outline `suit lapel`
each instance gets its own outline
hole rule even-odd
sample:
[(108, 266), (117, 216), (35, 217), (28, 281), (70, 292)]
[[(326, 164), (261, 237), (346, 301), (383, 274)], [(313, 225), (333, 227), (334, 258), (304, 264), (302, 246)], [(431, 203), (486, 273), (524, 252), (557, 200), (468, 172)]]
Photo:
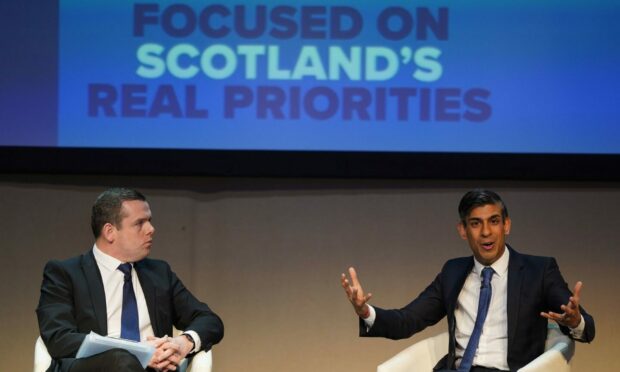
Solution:
[(458, 298), (468, 274), (470, 273), (474, 265), (473, 256), (467, 260), (465, 265), (461, 266), (460, 270), (449, 273), (447, 274), (454, 274), (449, 277), (449, 282), (446, 287), (451, 288), (451, 292), (449, 293), (447, 298), (448, 310), (448, 314), (454, 314), (454, 310), (456, 306)]
[(520, 254), (508, 246), (510, 253), (508, 272), (507, 303), (508, 348), (510, 351), (510, 344), (514, 341), (517, 324), (521, 294), (521, 289), (523, 277), (521, 272), (523, 266)]
[(105, 297), (105, 293), (100, 272), (95, 260), (92, 250), (82, 256), (81, 262), (82, 270), (87, 282), (88, 290), (99, 329), (98, 332), (102, 335), (107, 335), (107, 311)]
[(134, 267), (135, 267), (145, 298), (151, 323), (155, 336), (159, 337), (163, 336), (165, 331), (162, 333), (162, 326), (157, 315), (156, 297), (157, 291), (156, 287), (154, 285), (154, 280), (150, 277), (151, 273), (146, 266), (144, 260), (139, 262), (135, 263)]
[(447, 302), (448, 307), (447, 311), (450, 341), (447, 365), (450, 369), (454, 367), (455, 359), (456, 342), (455, 333), (456, 323), (454, 313), (458, 298), (468, 274), (470, 273), (474, 264), (473, 257), (472, 255), (458, 270), (447, 272), (448, 276), (448, 282), (445, 288), (451, 288), (451, 290), (447, 297), (446, 304)]

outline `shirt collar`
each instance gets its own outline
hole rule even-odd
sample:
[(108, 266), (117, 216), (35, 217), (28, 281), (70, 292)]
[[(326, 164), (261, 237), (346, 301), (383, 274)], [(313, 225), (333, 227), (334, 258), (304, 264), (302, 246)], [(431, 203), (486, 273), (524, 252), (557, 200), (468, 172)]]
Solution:
[(96, 261), (98, 265), (102, 266), (108, 270), (113, 271), (117, 270), (118, 266), (123, 263), (123, 262), (105, 253), (99, 249), (95, 243), (93, 246), (93, 253)]
[[(507, 246), (505, 246), (504, 251), (501, 257), (490, 266), (494, 271), (494, 273), (500, 277), (506, 275), (508, 269), (509, 257), (510, 254)], [(481, 277), (482, 275), (482, 271), (486, 266), (480, 263), (474, 257), (474, 266), (473, 270)]]

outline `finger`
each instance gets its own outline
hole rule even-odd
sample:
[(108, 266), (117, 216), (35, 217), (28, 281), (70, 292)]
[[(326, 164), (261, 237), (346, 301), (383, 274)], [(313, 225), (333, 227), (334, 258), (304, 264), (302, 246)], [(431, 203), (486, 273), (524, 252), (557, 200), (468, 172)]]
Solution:
[(580, 292), (583, 285), (584, 284), (580, 281), (578, 281), (575, 285), (573, 292), (573, 297), (579, 298), (580, 296)]
[(565, 314), (576, 314), (578, 311), (578, 307), (574, 306), (575, 305), (571, 302), (570, 302), (566, 305), (561, 305), (561, 310), (563, 310)]
[(550, 315), (544, 312), (541, 312), (540, 315), (545, 318), (551, 320), (553, 320)]
[(166, 357), (167, 358), (163, 358), (158, 361), (157, 362), (157, 368), (161, 369), (167, 366), (171, 363), (169, 359)]
[(162, 351), (158, 349), (153, 356), (152, 360), (155, 366), (156, 366), (164, 359), (160, 356), (162, 356), (163, 351)]
[(551, 315), (547, 313), (540, 313), (542, 314), (540, 315), (549, 320), (554, 321), (562, 325), (564, 325), (564, 319), (561, 317)]
[(352, 289), (351, 287), (345, 287), (344, 289), (348, 299), (351, 300), (353, 298)]
[(345, 278), (341, 283), (342, 285), (345, 290), (351, 287), (349, 282), (348, 279)]
[(162, 344), (166, 342), (165, 338), (158, 338), (154, 337), (150, 342), (155, 348), (159, 348)]
[(178, 351), (178, 347), (174, 344), (170, 343), (168, 343), (164, 346), (164, 350), (159, 356), (159, 361), (163, 361), (168, 359), (173, 354)]
[(579, 307), (579, 299), (574, 297), (570, 297), (569, 299), (569, 303), (567, 305), (572, 309), (578, 309)]
[(167, 359), (174, 365), (178, 365), (182, 359), (180, 354), (176, 353), (172, 355)]
[(170, 341), (164, 348), (164, 352), (167, 360), (171, 355), (172, 355), (179, 352), (180, 350), (180, 346), (175, 343), (171, 342)]
[(358, 279), (358, 277), (356, 271), (353, 267), (350, 267), (348, 271), (351, 278), (352, 283), (354, 287), (360, 287), (360, 283)]
[(156, 368), (158, 362), (155, 355), (151, 358), (151, 359), (148, 364), (148, 366), (152, 368)]
[(564, 312), (564, 314), (562, 314), (561, 319), (557, 321), (564, 324), (572, 323), (572, 321), (576, 316), (576, 312), (573, 310), (564, 305), (560, 306)]
[(157, 364), (155, 368), (158, 369), (166, 369), (170, 364), (171, 363), (167, 360), (165, 360)]
[(579, 307), (575, 307), (575, 308), (564, 305), (562, 305), (562, 310), (564, 310), (564, 318), (567, 319), (575, 318), (580, 317)]
[(569, 302), (571, 306), (577, 309), (579, 308), (580, 298), (580, 293), (583, 285), (581, 281), (578, 281), (575, 286), (574, 289), (574, 295), (569, 298)]
[(160, 350), (154, 354), (154, 360), (156, 365), (160, 363), (166, 359), (167, 358), (163, 357), (163, 352), (164, 351)]
[(161, 347), (168, 341), (169, 337), (167, 334), (162, 337), (158, 338), (156, 336), (156, 347), (159, 348)]
[(553, 313), (555, 312), (550, 312), (544, 313), (546, 312), (541, 312), (541, 315), (546, 318), (551, 320), (558, 321), (562, 321), (563, 319), (563, 314)]

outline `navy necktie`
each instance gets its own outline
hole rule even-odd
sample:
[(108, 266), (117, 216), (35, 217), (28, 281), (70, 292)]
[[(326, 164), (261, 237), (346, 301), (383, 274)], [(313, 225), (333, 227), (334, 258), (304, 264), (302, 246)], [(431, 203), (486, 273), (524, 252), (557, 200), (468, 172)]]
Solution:
[(479, 342), (482, 331), (483, 325), (487, 315), (491, 297), (492, 289), (490, 284), (494, 270), (489, 267), (485, 267), (482, 271), (482, 284), (480, 290), (480, 294), (477, 315), (473, 331), (469, 340), (458, 370), (460, 372), (466, 372), (470, 371)]
[(118, 270), (122, 271), (124, 275), (123, 296), (121, 320), (121, 338), (140, 341), (140, 337), (138, 315), (137, 303), (132, 283), (132, 278), (131, 274), (132, 266), (130, 263), (126, 263), (119, 265)]

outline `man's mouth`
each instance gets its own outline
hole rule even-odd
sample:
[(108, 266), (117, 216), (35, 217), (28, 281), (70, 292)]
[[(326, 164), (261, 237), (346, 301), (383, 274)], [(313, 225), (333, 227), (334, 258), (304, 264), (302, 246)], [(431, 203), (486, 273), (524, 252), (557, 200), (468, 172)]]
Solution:
[(494, 248), (494, 243), (492, 242), (485, 242), (487, 243), (482, 243), (481, 245), (483, 249), (488, 251)]

